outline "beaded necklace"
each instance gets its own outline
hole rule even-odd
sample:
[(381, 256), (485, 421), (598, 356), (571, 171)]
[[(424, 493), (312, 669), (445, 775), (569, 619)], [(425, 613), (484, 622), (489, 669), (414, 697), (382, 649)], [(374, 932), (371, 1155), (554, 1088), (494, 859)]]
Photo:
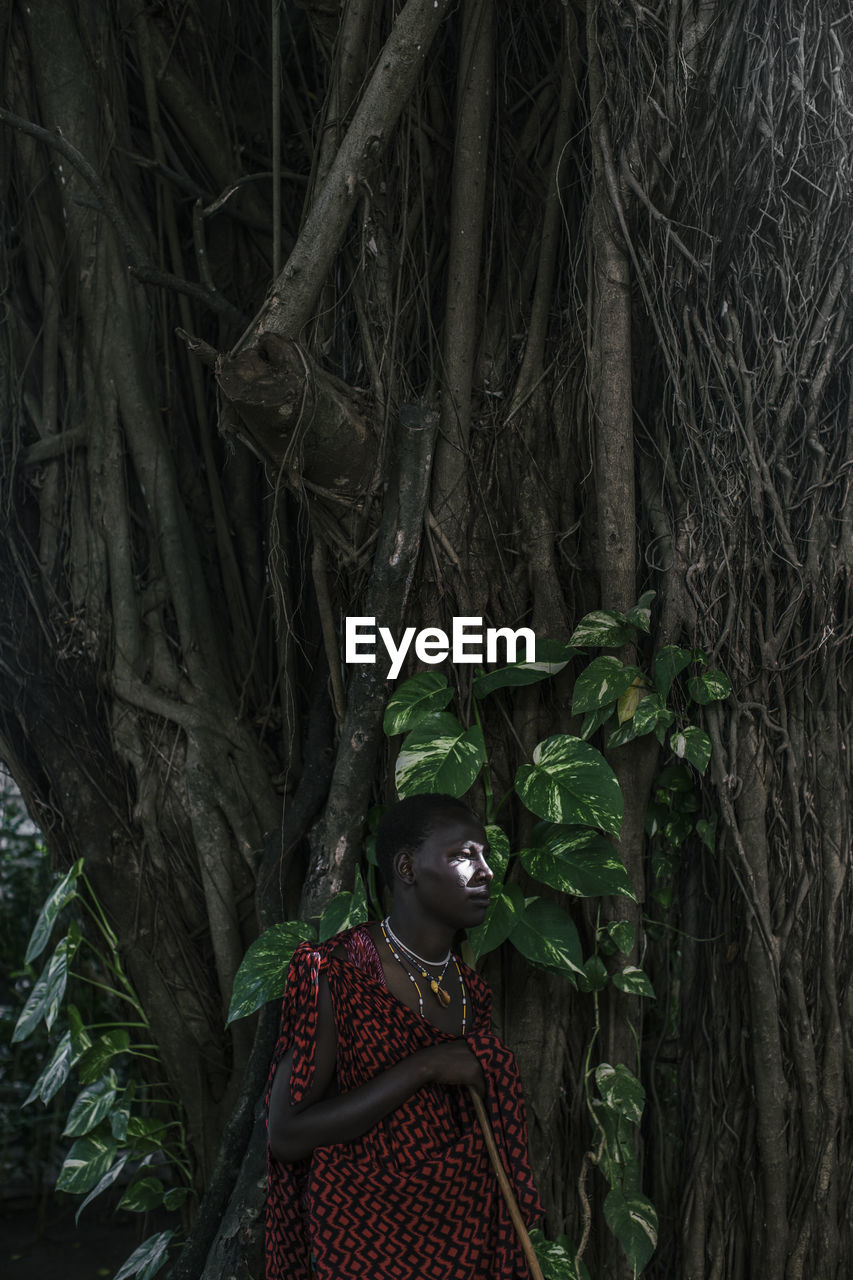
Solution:
[(435, 967), (442, 965), (446, 966), (451, 956), (451, 949), (448, 949), (446, 956), (439, 960), (434, 961), (428, 960), (420, 956), (411, 949), (408, 945), (403, 943), (394, 932), (390, 924), (390, 917), (388, 915), (382, 923), (383, 929), (386, 930), (401, 951), (405, 952), (407, 956), (423, 965), (429, 965)]
[[(450, 950), (443, 962), (442, 973), (438, 979), (434, 978), (419, 964), (414, 964), (428, 984), (440, 1005), (445, 1008), (450, 1004), (451, 996), (440, 985), (444, 978), (451, 958), (453, 959), (460, 987), (462, 1002), (462, 1022), (461, 1035), (464, 1036), (467, 1024), (467, 1004), (466, 991), (458, 961)], [(421, 989), (410, 967), (399, 953), (391, 939), (393, 938), (408, 959), (411, 953), (412, 960), (419, 960), (394, 936), (387, 918), (379, 924), (383, 937), (391, 953), (413, 985), (417, 993), (419, 1014), (425, 1018)]]

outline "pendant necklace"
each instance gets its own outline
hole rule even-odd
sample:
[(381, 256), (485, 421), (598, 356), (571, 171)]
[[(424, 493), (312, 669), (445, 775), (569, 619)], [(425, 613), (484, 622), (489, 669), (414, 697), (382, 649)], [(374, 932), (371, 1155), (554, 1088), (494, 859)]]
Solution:
[[(427, 961), (410, 950), (394, 933), (390, 925), (390, 918), (386, 917), (381, 926), (383, 936), (398, 963), (404, 964), (401, 958), (395, 949), (393, 943), (402, 951), (410, 966), (416, 968), (428, 985), (436, 999), (442, 1007), (448, 1007), (451, 998), (449, 994), (441, 985), (446, 974), (451, 957), (451, 951), (441, 960), (435, 962)], [(441, 973), (437, 978), (426, 970), (426, 964), (443, 965)]]
[[(429, 987), (441, 1008), (446, 1010), (451, 1001), (450, 992), (444, 990), (442, 984), (451, 960), (452, 951), (448, 950), (442, 960), (425, 960), (398, 938), (391, 927), (391, 920), (387, 915), (381, 924), (383, 938), (388, 944), (388, 949), (398, 964), (402, 964), (404, 971), (409, 974), (409, 968), (416, 969)], [(437, 978), (424, 967), (429, 964), (442, 966), (442, 971)], [(409, 964), (403, 964), (402, 958), (394, 948), (394, 941)], [(408, 974), (414, 983), (420, 1001), (420, 989), (413, 976)], [(456, 972), (459, 973), (459, 965), (456, 965)]]

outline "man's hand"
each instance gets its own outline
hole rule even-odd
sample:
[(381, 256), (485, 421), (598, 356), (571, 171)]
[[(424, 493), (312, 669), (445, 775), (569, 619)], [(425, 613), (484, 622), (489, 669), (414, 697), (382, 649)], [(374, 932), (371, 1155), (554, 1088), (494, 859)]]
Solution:
[(433, 1046), (420, 1052), (428, 1063), (431, 1082), (451, 1085), (468, 1086), (474, 1089), (481, 1097), (485, 1098), (485, 1079), (479, 1061), (464, 1039), (459, 1039)]

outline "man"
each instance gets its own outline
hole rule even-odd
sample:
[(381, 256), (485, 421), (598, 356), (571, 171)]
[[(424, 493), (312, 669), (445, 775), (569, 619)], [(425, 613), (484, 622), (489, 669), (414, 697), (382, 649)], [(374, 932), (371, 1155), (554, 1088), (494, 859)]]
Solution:
[(490, 1030), (491, 996), (481, 978), (461, 962), (451, 948), (459, 931), (481, 924), (487, 912), (491, 879), (485, 828), (463, 803), (449, 796), (427, 795), (408, 798), (386, 810), (377, 833), (377, 857), (394, 899), (386, 921), (355, 927), (320, 945), (302, 943), (291, 960), (269, 1096), (269, 1190), (267, 1212), (267, 1280), (520, 1280), (528, 1273), (479, 1130), (467, 1086), (484, 1097), (501, 1154), (528, 1224), (542, 1212), (528, 1165), (523, 1105), (513, 1056)]

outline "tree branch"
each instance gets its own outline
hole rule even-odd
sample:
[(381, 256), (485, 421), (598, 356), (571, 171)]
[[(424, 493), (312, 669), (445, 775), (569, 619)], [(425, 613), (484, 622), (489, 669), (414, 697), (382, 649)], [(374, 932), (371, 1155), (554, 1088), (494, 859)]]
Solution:
[(458, 75), (458, 121), (452, 178), (450, 239), (444, 351), (445, 379), (441, 404), (441, 429), (437, 446), (431, 508), (439, 524), (443, 525), (450, 542), (461, 552), (465, 546), (468, 505), (468, 452), (471, 424), (471, 398), (475, 350), (479, 327), (479, 290), (493, 78), (494, 0), (467, 0), (464, 5)]
[(391, 31), (345, 137), (326, 178), (316, 196), (295, 245), (262, 310), (238, 344), (238, 351), (266, 332), (295, 338), (309, 318), (366, 181), (381, 157), (393, 129), (415, 85), (441, 22), (454, 0), (407, 0)]
[[(361, 845), (362, 828), (382, 735), (382, 717), (388, 691), (388, 677), (378, 675), (377, 665), (356, 666), (350, 682), (346, 711), (329, 797), (322, 822), (314, 833), (310, 863), (302, 895), (300, 918), (309, 919), (319, 916), (331, 895), (350, 884)], [(377, 548), (364, 605), (364, 613), (397, 634), (403, 619), (420, 546), (438, 414), (419, 406), (402, 406), (396, 440), (396, 460), (386, 494)]]

